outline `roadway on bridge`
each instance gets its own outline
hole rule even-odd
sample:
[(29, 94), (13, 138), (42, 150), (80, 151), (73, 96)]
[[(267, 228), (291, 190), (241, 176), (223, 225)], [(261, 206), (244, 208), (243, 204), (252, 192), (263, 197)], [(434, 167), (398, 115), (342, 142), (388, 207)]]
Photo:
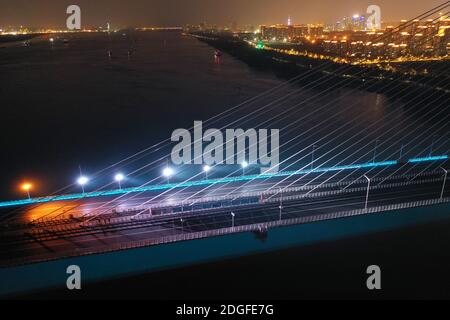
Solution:
[[(195, 208), (191, 206), (191, 210), (160, 212), (140, 220), (126, 219), (122, 221), (94, 224), (80, 227), (80, 221), (66, 220), (62, 223), (42, 223), (34, 226), (8, 227), (2, 229), (0, 249), (3, 253), (0, 263), (4, 265), (16, 262), (36, 261), (65, 256), (77, 255), (87, 251), (104, 250), (113, 245), (151, 239), (156, 239), (166, 236), (232, 227), (234, 221), (234, 226), (253, 224), (299, 217), (364, 208), (366, 193), (366, 183), (362, 180), (349, 185), (353, 177), (360, 177), (361, 172), (355, 172), (354, 176), (346, 178), (347, 188), (343, 185), (332, 185), (314, 190), (308, 189), (270, 195), (256, 203), (238, 203), (228, 206)], [(439, 198), (443, 180), (438, 171), (428, 171), (419, 175), (419, 171), (398, 176), (393, 172), (385, 172), (384, 177), (392, 176), (382, 183), (374, 182), (370, 192), (369, 207), (405, 202)], [(276, 181), (262, 181), (250, 186), (215, 186), (209, 191), (204, 191), (191, 199), (199, 201), (207, 196), (219, 197), (230, 194), (237, 198), (264, 191)], [(109, 203), (110, 199), (92, 200), (87, 203), (82, 203), (74, 213), (95, 212), (101, 205), (109, 204), (104, 209), (112, 209), (117, 203)], [(134, 206), (155, 197), (155, 194), (143, 194), (126, 200), (127, 205)], [(199, 190), (193, 189), (180, 191), (177, 195), (180, 200), (189, 198)], [(173, 199), (175, 190), (158, 199), (159, 203), (171, 201), (175, 204), (172, 210), (179, 205)], [(337, 175), (327, 182), (333, 181), (335, 183), (346, 177)], [(315, 183), (327, 181), (331, 176), (321, 176)], [(308, 181), (303, 181), (292, 186), (305, 187)], [(21, 216), (28, 209), (24, 208), (17, 215)], [(287, 186), (292, 181), (283, 182), (282, 186)], [(137, 212), (132, 212), (125, 215), (129, 217)], [(57, 206), (58, 202), (46, 205)], [(236, 215), (233, 219), (231, 212)], [(280, 216), (280, 203), (282, 207)]]
[[(13, 208), (3, 208), (0, 212), (0, 223), (25, 223), (38, 221), (42, 219), (65, 217), (77, 217), (96, 214), (105, 214), (114, 210), (120, 212), (133, 208), (142, 206), (149, 207), (156, 207), (173, 203), (178, 205), (181, 201), (187, 206), (209, 198), (225, 197), (238, 198), (246, 195), (265, 191), (274, 192), (286, 188), (304, 187), (306, 191), (320, 186), (321, 191), (327, 188), (325, 184), (346, 183), (354, 181), (359, 185), (365, 185), (366, 181), (362, 177), (368, 170), (349, 170), (338, 172), (312, 173), (305, 175), (286, 177), (280, 177), (267, 179), (221, 184), (213, 184), (206, 186), (194, 186), (157, 191), (124, 194), (123, 195), (51, 202)], [(426, 166), (419, 166), (412, 171), (410, 167), (396, 166), (370, 169), (368, 175), (377, 179), (379, 184), (385, 177), (402, 176), (412, 178), (419, 173), (430, 172), (435, 172), (439, 174), (440, 170), (437, 165), (430, 167)]]

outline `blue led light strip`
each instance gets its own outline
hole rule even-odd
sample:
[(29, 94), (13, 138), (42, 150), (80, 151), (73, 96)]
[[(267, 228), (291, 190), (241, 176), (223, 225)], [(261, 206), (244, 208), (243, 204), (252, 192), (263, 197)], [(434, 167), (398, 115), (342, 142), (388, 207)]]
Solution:
[(446, 155), (442, 155), (444, 156), (433, 156), (421, 158), (417, 158), (411, 159), (407, 162), (411, 163), (417, 163), (424, 162), (435, 161), (444, 160), (448, 160), (449, 157)]
[[(397, 165), (399, 161), (392, 161), (378, 162), (359, 164), (338, 166), (325, 168), (289, 171), (284, 171), (272, 174), (263, 174), (232, 177), (184, 182), (159, 185), (152, 185), (148, 186), (89, 192), (84, 194), (80, 193), (28, 199), (0, 202), (0, 207), (9, 207), (52, 202), (68, 200), (74, 200), (86, 198), (93, 198), (97, 197), (121, 195), (129, 193), (134, 193), (152, 191), (156, 191), (197, 186), (206, 186), (215, 184), (219, 184), (250, 181), (256, 179), (264, 179), (278, 177), (284, 177), (294, 175), (299, 175), (313, 173), (318, 173), (359, 169), (365, 169)], [(448, 155), (437, 156), (422, 158), (416, 158), (408, 160), (408, 163), (430, 162), (431, 161), (448, 160)]]

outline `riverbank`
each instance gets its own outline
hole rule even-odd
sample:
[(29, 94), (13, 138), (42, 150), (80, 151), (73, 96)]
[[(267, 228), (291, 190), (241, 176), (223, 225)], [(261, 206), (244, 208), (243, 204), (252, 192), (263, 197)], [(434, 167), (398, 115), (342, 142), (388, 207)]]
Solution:
[[(338, 59), (332, 60), (322, 59), (318, 56), (310, 55), (301, 56), (290, 54), (289, 48), (266, 46), (258, 48), (241, 39), (224, 34), (212, 34), (197, 33), (191, 35), (213, 47), (223, 51), (244, 62), (251, 67), (260, 70), (271, 72), (284, 79), (291, 79), (295, 77), (301, 77), (299, 84), (303, 86), (314, 84), (315, 87), (324, 90), (331, 88), (356, 88), (366, 91), (380, 93), (388, 95), (404, 90), (406, 92), (403, 99), (407, 101), (416, 97), (419, 88), (421, 94), (429, 92), (430, 95), (440, 95), (445, 98), (450, 92), (450, 87), (447, 74), (419, 74), (413, 75), (409, 73), (405, 74), (403, 68), (397, 67), (401, 72), (383, 70), (375, 65), (357, 65), (344, 63)], [(421, 63), (422, 68), (429, 66), (430, 71), (436, 69), (442, 71), (442, 66), (435, 67), (439, 63), (431, 61)], [(404, 65), (411, 67), (418, 64), (409, 62)]]
[(12, 35), (6, 34), (8, 35), (0, 35), (0, 44), (4, 43), (17, 42), (30, 40), (34, 38), (43, 35), (41, 34), (32, 34), (16, 35)]

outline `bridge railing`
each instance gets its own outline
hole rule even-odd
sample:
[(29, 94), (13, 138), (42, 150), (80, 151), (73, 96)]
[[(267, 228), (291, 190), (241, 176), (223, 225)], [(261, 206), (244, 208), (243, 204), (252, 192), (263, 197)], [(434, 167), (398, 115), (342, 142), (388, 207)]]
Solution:
[(246, 232), (255, 232), (259, 233), (267, 231), (273, 228), (282, 227), (341, 218), (370, 214), (374, 214), (404, 209), (450, 203), (450, 197), (439, 199), (430, 199), (403, 203), (399, 203), (373, 207), (366, 209), (357, 209), (331, 213), (321, 214), (312, 216), (293, 218), (254, 224), (242, 225), (219, 229), (177, 234), (153, 239), (143, 240), (104, 246), (101, 248), (91, 248), (83, 250), (78, 250), (70, 254), (64, 254), (38, 257), (34, 259), (17, 259), (3, 266), (4, 267), (41, 262), (59, 259), (69, 258), (77, 256), (97, 254), (132, 249), (154, 245), (158, 245), (183, 241), (195, 240), (204, 238), (221, 236)]

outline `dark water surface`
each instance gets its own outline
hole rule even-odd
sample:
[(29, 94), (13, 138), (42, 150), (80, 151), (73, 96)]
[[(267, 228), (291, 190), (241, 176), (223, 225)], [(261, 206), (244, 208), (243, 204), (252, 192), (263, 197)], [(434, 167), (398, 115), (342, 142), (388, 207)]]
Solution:
[[(9, 169), (3, 172), (0, 191), (3, 197), (14, 195), (16, 184), (23, 178), (38, 180), (40, 193), (52, 191), (73, 181), (77, 174), (79, 163), (90, 173), (111, 164), (161, 140), (169, 138), (173, 130), (179, 127), (191, 127), (195, 119), (206, 119), (247, 98), (277, 85), (280, 81), (269, 75), (256, 73), (240, 63), (231, 59), (224, 60), (220, 66), (214, 63), (212, 49), (194, 39), (175, 33), (142, 33), (134, 36), (116, 35), (88, 35), (72, 36), (68, 44), (64, 45), (61, 40), (56, 40), (52, 48), (48, 40), (37, 39), (31, 47), (18, 46), (0, 49), (1, 131), (2, 166)], [(135, 51), (129, 60), (127, 51), (133, 47)], [(114, 58), (108, 59), (107, 52), (111, 48)]]

